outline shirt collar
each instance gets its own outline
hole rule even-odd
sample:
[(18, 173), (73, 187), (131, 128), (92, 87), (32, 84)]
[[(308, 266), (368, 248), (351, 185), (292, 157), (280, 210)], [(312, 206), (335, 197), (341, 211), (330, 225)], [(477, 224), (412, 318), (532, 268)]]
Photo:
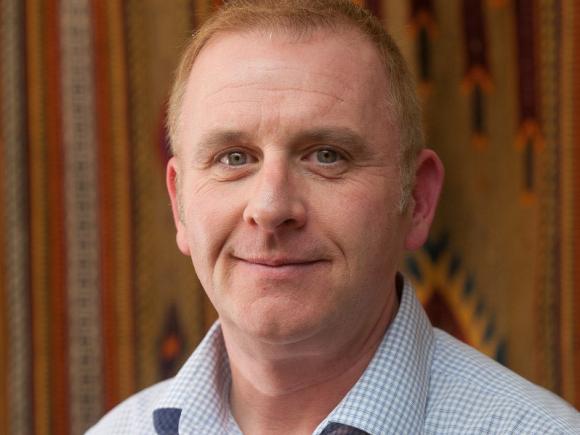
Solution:
[(332, 422), (348, 425), (372, 434), (422, 433), (425, 420), (434, 340), (432, 327), (410, 284), (405, 279), (399, 309), (369, 365), (359, 380), (329, 416), (319, 425), (314, 434), (321, 434), (326, 426)]
[[(412, 287), (405, 279), (399, 309), (369, 365), (359, 380), (339, 404), (319, 426), (314, 433), (321, 434), (328, 425), (334, 423), (342, 424), (357, 428), (371, 434), (400, 433), (418, 433), (422, 431), (428, 395), (429, 375), (434, 343), (432, 327), (415, 294)], [(231, 373), (220, 326), (217, 321), (174, 379), (168, 391), (160, 400), (158, 409), (181, 409), (179, 423), (180, 433), (188, 433), (195, 429), (207, 434), (216, 433), (241, 434), (229, 410), (229, 390), (231, 383)]]
[(189, 433), (194, 430), (207, 434), (220, 433), (240, 433), (229, 409), (229, 393), (231, 382), (231, 374), (220, 325), (217, 321), (210, 329), (204, 338), (173, 380), (169, 389), (161, 399), (157, 409), (182, 409), (179, 423), (180, 433)]

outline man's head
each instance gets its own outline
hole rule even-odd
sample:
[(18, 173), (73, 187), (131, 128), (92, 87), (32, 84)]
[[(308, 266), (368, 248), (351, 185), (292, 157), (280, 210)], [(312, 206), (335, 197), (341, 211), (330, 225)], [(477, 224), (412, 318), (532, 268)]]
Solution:
[(403, 193), (400, 206), (401, 210), (405, 208), (409, 199), (413, 185), (416, 156), (423, 147), (423, 136), (420, 106), (417, 99), (413, 80), (399, 49), (377, 19), (367, 11), (347, 0), (234, 0), (227, 3), (196, 32), (188, 43), (177, 70), (168, 108), (168, 130), (173, 154), (178, 152), (180, 140), (180, 128), (183, 99), (187, 82), (193, 65), (203, 47), (214, 37), (219, 34), (258, 31), (265, 35), (269, 32), (286, 34), (290, 37), (298, 39), (305, 38), (317, 31), (324, 30), (339, 32), (348, 28), (356, 30), (373, 44), (376, 50), (388, 79), (388, 87), (384, 97), (394, 121), (398, 124), (400, 132), (401, 188)]
[[(199, 279), (219, 313), (224, 330), (278, 345), (308, 341), (316, 352), (321, 338), (347, 340), (364, 331), (394, 304), (394, 276), (405, 249), (416, 249), (426, 239), (442, 180), (442, 166), (432, 150), (412, 151), (416, 158), (407, 208), (402, 212), (401, 144), (405, 137), (400, 120), (420, 122), (418, 111), (402, 112), (389, 96), (396, 91), (374, 41), (355, 27), (341, 23), (290, 30), (260, 23), (233, 31), (218, 31), (197, 50), (192, 67), (184, 67), (183, 89), (177, 89), (174, 136), (176, 152), (167, 167), (167, 179), (180, 251), (191, 257)], [(336, 4), (329, 2), (294, 2), (300, 12), (302, 4)], [(319, 22), (319, 14), (309, 11), (303, 16)], [(283, 2), (290, 15), (292, 1)], [(255, 4), (279, 4), (258, 0)]]

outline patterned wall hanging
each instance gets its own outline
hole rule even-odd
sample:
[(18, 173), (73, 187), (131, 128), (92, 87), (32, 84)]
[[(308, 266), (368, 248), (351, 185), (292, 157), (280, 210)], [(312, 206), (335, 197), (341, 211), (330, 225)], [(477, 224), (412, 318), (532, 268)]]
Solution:
[(525, 0), (515, 0), (515, 7), (516, 33), (518, 68), (518, 81), (519, 125), (515, 144), (517, 149), (521, 153), (524, 170), (521, 184), (522, 192), (522, 201), (527, 202), (533, 200), (536, 189), (535, 182), (535, 165), (537, 154), (543, 149), (544, 141), (541, 129), (538, 92), (538, 69), (536, 52), (537, 47), (536, 3)]
[(493, 86), (488, 64), (487, 43), (484, 12), (485, 0), (462, 0), (462, 14), (465, 43), (465, 57), (466, 61), (465, 74), (462, 85), (463, 91), (470, 98), (472, 142), (475, 147), (481, 149), (485, 147), (487, 140), (485, 109), (485, 95), (492, 91)]
[(432, 77), (432, 52), (431, 41), (436, 35), (437, 29), (434, 5), (432, 0), (411, 0), (410, 7), (410, 27), (413, 36), (416, 40), (416, 60), (418, 72), (419, 89), (425, 94), (429, 93)]
[(474, 347), (503, 364), (507, 364), (507, 343), (499, 336), (493, 315), (486, 307), (485, 299), (477, 291), (477, 287), (474, 276), (464, 270), (460, 256), (450, 251), (449, 234), (445, 234), (438, 239), (431, 238), (419, 252), (406, 258), (405, 271), (407, 276), (411, 278), (419, 299), (424, 307), (433, 325), (448, 332), (460, 340)]

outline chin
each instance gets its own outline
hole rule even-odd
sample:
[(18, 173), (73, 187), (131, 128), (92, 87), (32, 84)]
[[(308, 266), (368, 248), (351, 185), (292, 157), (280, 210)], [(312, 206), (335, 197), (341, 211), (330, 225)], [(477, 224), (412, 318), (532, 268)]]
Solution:
[(256, 307), (248, 312), (238, 313), (238, 326), (249, 336), (265, 343), (274, 344), (289, 344), (304, 341), (315, 335), (320, 328), (321, 320), (302, 308), (293, 309), (286, 306), (282, 307), (272, 307), (256, 309)]

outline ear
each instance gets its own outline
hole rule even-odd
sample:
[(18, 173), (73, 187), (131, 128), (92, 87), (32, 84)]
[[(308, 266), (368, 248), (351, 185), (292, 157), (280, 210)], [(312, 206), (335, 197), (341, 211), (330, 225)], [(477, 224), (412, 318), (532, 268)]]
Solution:
[(435, 213), (443, 183), (444, 175), (444, 170), (442, 162), (434, 151), (429, 149), (423, 149), (417, 157), (417, 163), (415, 177), (415, 183), (412, 195), (412, 200), (409, 204), (410, 209), (409, 212), (411, 217), (410, 228), (405, 239), (405, 248), (408, 250), (415, 250), (420, 248), (426, 241)]
[(175, 156), (168, 161), (166, 172), (166, 184), (170, 199), (173, 217), (176, 230), (176, 240), (179, 250), (185, 255), (190, 256), (190, 249), (187, 241), (186, 230), (179, 191), (178, 180), (181, 178), (179, 162)]

